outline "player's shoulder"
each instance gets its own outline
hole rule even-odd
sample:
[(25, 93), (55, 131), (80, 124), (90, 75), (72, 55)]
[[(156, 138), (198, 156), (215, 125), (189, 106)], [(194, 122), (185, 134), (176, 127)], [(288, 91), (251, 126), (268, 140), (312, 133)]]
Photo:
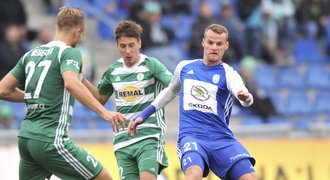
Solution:
[(162, 64), (160, 60), (155, 57), (149, 56), (147, 56), (143, 54), (141, 54), (141, 63), (143, 63), (147, 65), (147, 66), (150, 65), (157, 65)]
[(193, 64), (198, 63), (202, 60), (200, 59), (194, 59), (190, 60), (183, 60), (178, 63), (177, 68), (177, 69), (180, 68), (181, 69), (186, 66), (191, 65), (195, 65)]
[(233, 67), (228, 64), (224, 62), (221, 63), (221, 64), (227, 73), (229, 70), (230, 72), (235, 71)]

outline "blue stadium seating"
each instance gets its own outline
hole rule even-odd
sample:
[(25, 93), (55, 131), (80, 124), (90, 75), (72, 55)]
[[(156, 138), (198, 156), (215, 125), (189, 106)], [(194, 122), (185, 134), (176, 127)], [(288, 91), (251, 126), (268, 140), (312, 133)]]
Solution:
[(281, 92), (277, 91), (271, 91), (273, 92), (269, 93), (269, 97), (270, 97), (275, 107), (277, 112), (280, 114), (285, 114), (286, 110), (285, 101), (283, 97), (281, 96)]
[(306, 117), (301, 117), (296, 120), (294, 124), (295, 129), (298, 130), (307, 130), (308, 126), (313, 123), (316, 123), (316, 121), (315, 117), (309, 116), (308, 117), (304, 116)]
[(267, 65), (261, 65), (263, 66), (258, 66), (254, 71), (254, 76), (256, 80), (256, 82), (258, 86), (267, 90), (275, 90), (277, 87), (276, 77), (274, 73), (274, 71), (272, 67)]
[(311, 109), (312, 107), (310, 102), (306, 91), (293, 91), (289, 94), (288, 95), (286, 105), (286, 113), (289, 115), (297, 115), (306, 114), (304, 115), (311, 113)]
[(270, 124), (286, 124), (290, 122), (284, 117), (278, 116), (273, 116), (275, 117), (270, 117), (267, 122)]
[(243, 125), (262, 125), (264, 121), (265, 120), (258, 116), (245, 116), (240, 120), (240, 124)]
[(319, 65), (314, 65), (306, 67), (308, 68), (306, 72), (306, 78), (307, 86), (311, 88), (330, 88), (330, 76), (325, 66)]
[(328, 90), (323, 90), (325, 91), (321, 91), (317, 92), (315, 99), (314, 110), (317, 113), (330, 113), (330, 91)]
[(325, 58), (321, 56), (320, 51), (320, 49), (316, 40), (310, 38), (306, 38), (304, 39), (300, 39), (296, 41), (295, 40), (293, 55), (294, 53), (295, 61), (295, 62), (299, 64), (302, 63), (317, 63), (324, 62)]
[(282, 67), (278, 69), (278, 83), (281, 88), (287, 88), (285, 87), (294, 88), (302, 88), (304, 87), (304, 83), (302, 74), (301, 74), (296, 66), (292, 66), (288, 67)]
[(189, 39), (191, 36), (191, 32), (192, 26), (195, 21), (195, 17), (191, 15), (179, 14), (175, 14), (177, 15), (166, 15), (161, 18), (161, 24), (166, 27), (174, 30), (175, 39), (181, 41), (189, 40)]

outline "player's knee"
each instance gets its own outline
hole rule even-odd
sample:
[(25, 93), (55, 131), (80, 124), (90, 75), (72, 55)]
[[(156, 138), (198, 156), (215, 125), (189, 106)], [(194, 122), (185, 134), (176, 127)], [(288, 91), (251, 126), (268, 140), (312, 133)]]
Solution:
[(103, 168), (101, 172), (95, 179), (96, 180), (113, 180), (113, 179), (108, 170), (104, 168)]
[(141, 172), (140, 175), (140, 180), (156, 180), (157, 178), (158, 177), (154, 174), (149, 172)]
[(256, 172), (251, 172), (246, 174), (245, 174), (238, 179), (240, 180), (258, 180), (258, 178)]
[(202, 169), (198, 166), (190, 166), (185, 172), (185, 179), (188, 180), (199, 180), (203, 178), (203, 173)]
[(242, 159), (237, 162), (236, 163), (230, 170), (228, 173), (227, 177), (231, 178), (229, 179), (247, 180), (256, 180), (257, 178), (254, 167), (253, 166), (249, 159), (245, 158), (247, 159)]

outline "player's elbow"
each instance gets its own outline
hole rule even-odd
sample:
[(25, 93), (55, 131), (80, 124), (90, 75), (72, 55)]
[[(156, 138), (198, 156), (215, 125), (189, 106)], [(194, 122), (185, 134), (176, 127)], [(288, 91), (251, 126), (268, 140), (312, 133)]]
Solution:
[(64, 84), (65, 89), (66, 89), (70, 92), (72, 92), (75, 88), (74, 82), (70, 81), (65, 81)]
[(11, 92), (7, 89), (3, 88), (0, 87), (0, 99), (4, 99), (9, 96)]

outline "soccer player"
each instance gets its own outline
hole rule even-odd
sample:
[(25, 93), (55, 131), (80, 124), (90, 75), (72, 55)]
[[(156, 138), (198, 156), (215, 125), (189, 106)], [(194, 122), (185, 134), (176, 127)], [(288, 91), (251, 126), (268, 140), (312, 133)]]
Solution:
[(237, 98), (243, 106), (250, 106), (253, 102), (253, 97), (248, 91), (238, 73), (227, 64), (222, 61), (223, 55), (229, 46), (227, 29), (223, 26), (218, 24), (212, 24), (205, 29), (202, 44), (204, 51), (203, 59), (199, 59), (187, 61), (181, 61), (176, 68), (173, 79), (168, 87), (161, 92), (152, 104), (145, 109), (135, 118), (130, 123), (128, 127), (128, 131), (130, 135), (134, 136), (138, 127), (142, 125), (141, 123), (148, 117), (158, 109), (163, 107), (173, 99), (178, 94), (180, 94), (179, 130), (178, 139), (178, 154), (185, 177), (190, 180), (200, 179), (207, 176), (210, 168), (220, 179), (249, 180), (253, 180), (257, 178), (254, 168), (255, 160), (234, 136), (233, 132), (229, 128), (229, 122), (233, 101), (233, 96)]
[[(79, 50), (74, 48), (80, 41), (83, 36), (85, 26), (83, 12), (76, 8), (62, 7), (57, 16), (56, 33), (53, 41), (35, 48), (28, 52), (21, 58), (17, 64), (4, 78), (0, 83), (0, 99), (21, 102), (25, 100), (27, 111), (25, 119), (22, 121), (20, 131), (18, 137), (18, 144), (20, 156), (19, 175), (19, 179), (24, 180), (49, 178), (53, 174), (62, 179), (88, 179), (107, 180), (112, 178), (107, 169), (88, 152), (74, 144), (68, 137), (68, 131), (71, 121), (74, 102), (74, 97), (98, 114), (104, 119), (112, 124), (114, 131), (118, 131), (118, 123), (124, 123), (126, 120), (124, 116), (117, 112), (111, 112), (104, 108), (104, 106), (97, 101), (90, 92), (83, 84), (79, 78), (82, 68), (82, 60)], [(16, 88), (21, 84), (25, 84), (25, 92)]]
[[(162, 89), (169, 84), (173, 76), (162, 63), (158, 60), (140, 53), (142, 28), (133, 21), (123, 20), (116, 26), (115, 33), (117, 47), (122, 57), (115, 61), (104, 74), (97, 88), (92, 85), (86, 78), (82, 81), (102, 104), (106, 103), (111, 95), (114, 95), (118, 112), (120, 112), (125, 115), (128, 120), (141, 111), (150, 104)], [(155, 180), (160, 172), (168, 166), (167, 157), (164, 150), (164, 142), (163, 138), (166, 128), (163, 109), (161, 109), (152, 116), (148, 118), (144, 124), (139, 127), (139, 131), (135, 137), (131, 137), (126, 130), (115, 133), (114, 140), (114, 149), (120, 173), (120, 178), (129, 180), (134, 179)], [(128, 126), (130, 121), (126, 121)]]

